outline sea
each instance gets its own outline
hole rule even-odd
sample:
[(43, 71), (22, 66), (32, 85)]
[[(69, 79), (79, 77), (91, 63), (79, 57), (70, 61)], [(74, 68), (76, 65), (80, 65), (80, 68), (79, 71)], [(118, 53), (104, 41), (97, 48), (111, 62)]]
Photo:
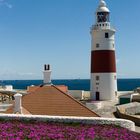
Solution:
[[(68, 86), (68, 89), (71, 90), (82, 90), (89, 91), (90, 89), (90, 80), (88, 79), (62, 79), (60, 80), (52, 80), (52, 84), (57, 85), (64, 85)], [(13, 88), (16, 89), (27, 89), (27, 86), (35, 85), (39, 85), (43, 83), (43, 81), (41, 80), (1, 80), (0, 83), (0, 85), (4, 86), (5, 85), (13, 85)], [(140, 87), (140, 79), (118, 79), (117, 82), (118, 87), (118, 91), (131, 91), (137, 88), (138, 87)]]

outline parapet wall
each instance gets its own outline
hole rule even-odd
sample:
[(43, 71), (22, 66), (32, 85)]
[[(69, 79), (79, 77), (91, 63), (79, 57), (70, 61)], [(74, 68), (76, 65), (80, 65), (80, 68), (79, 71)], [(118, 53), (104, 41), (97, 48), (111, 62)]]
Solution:
[(27, 121), (34, 120), (42, 121), (57, 122), (69, 123), (73, 122), (77, 123), (92, 124), (98, 124), (96, 125), (100, 124), (111, 125), (111, 124), (120, 126), (121, 127), (126, 128), (133, 131), (135, 130), (135, 126), (134, 122), (128, 120), (112, 118), (108, 118), (92, 117), (72, 117), (58, 116), (54, 116), (38, 115), (24, 115), (8, 114), (1, 114), (0, 117), (0, 119), (3, 119), (8, 121), (9, 120), (29, 120)]
[(68, 94), (77, 99), (82, 100), (86, 100), (90, 99), (90, 92), (89, 91), (79, 90), (68, 90)]

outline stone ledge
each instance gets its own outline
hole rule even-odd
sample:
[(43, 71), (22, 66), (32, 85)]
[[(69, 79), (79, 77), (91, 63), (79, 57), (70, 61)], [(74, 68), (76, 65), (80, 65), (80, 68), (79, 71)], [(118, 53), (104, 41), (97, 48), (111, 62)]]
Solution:
[(140, 119), (139, 115), (132, 115), (126, 114), (124, 111), (123, 113), (121, 109), (117, 107), (117, 111), (116, 111), (119, 117), (125, 119), (133, 121), (137, 126), (140, 126)]
[(135, 131), (135, 126), (134, 122), (133, 122), (129, 120), (122, 119), (110, 118), (91, 117), (77, 117), (61, 116), (55, 116), (39, 115), (24, 115), (18, 114), (20, 115), (12, 114), (0, 114), (0, 119), (10, 120), (14, 119), (21, 120), (29, 120), (27, 121), (34, 120), (43, 121), (60, 122), (68, 123), (73, 122), (77, 123), (92, 124), (98, 124), (111, 125), (109, 124), (117, 125), (121, 127), (126, 128), (130, 130)]

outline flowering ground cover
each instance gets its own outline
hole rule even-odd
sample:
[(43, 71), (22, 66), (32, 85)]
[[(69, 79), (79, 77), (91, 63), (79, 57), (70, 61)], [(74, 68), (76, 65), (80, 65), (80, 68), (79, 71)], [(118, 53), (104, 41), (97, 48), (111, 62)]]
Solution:
[(70, 124), (62, 123), (44, 122), (34, 121), (30, 121), (12, 120), (8, 121), (4, 120), (0, 120), (0, 140), (140, 140), (140, 134), (128, 130), (117, 126), (109, 125), (94, 125), (75, 123), (68, 123)]

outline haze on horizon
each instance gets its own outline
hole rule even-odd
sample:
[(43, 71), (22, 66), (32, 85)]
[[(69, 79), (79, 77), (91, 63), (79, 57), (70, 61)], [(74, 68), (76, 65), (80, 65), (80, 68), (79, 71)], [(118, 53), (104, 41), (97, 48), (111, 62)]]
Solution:
[[(99, 2), (99, 0), (30, 0), (0, 0), (0, 44), (1, 48), (0, 63), (0, 80), (36, 79), (42, 79), (43, 64), (51, 64), (52, 72), (52, 78), (55, 79), (77, 79), (75, 78), (88, 79), (90, 76), (90, 59), (91, 45), (90, 28), (95, 22), (95, 12)], [(116, 46), (117, 68), (118, 78), (140, 78), (140, 67), (139, 63), (140, 59), (140, 37), (139, 33), (140, 29), (140, 18), (139, 9), (140, 1), (136, 0), (131, 1), (125, 0), (119, 0), (115, 1), (105, 0), (111, 12), (111, 23), (116, 29)]]

